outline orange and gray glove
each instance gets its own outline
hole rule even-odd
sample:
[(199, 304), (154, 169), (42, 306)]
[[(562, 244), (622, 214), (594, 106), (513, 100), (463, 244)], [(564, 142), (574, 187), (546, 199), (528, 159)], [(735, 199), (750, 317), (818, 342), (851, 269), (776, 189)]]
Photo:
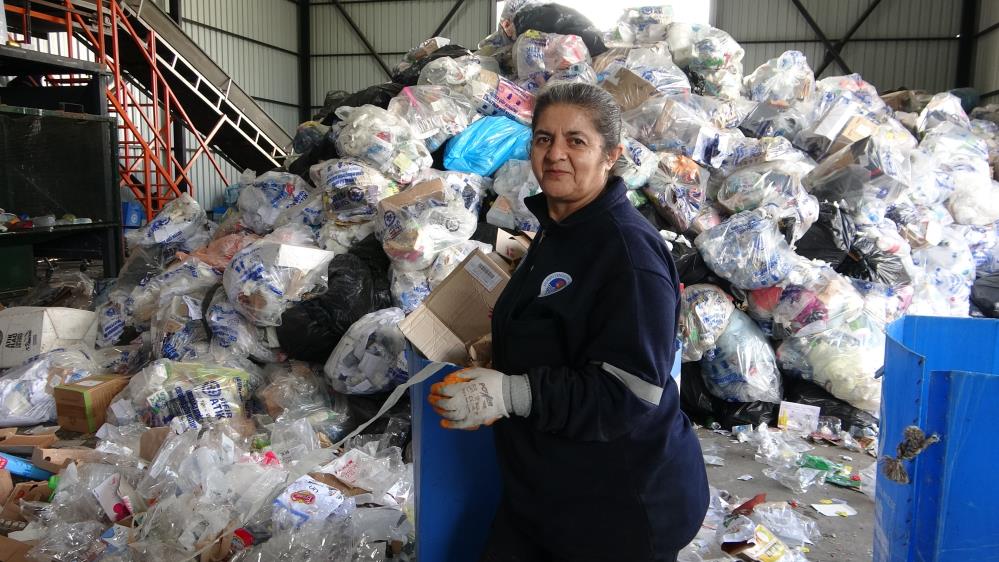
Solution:
[(529, 415), (531, 407), (531, 390), (529, 381), (525, 375), (509, 376), (495, 370), (480, 368), (469, 368), (446, 375), (442, 382), (432, 385), (429, 400), (435, 411), (442, 417), (441, 424), (444, 428), (474, 430), (483, 425), (490, 425), (500, 418), (512, 415), (525, 416)]

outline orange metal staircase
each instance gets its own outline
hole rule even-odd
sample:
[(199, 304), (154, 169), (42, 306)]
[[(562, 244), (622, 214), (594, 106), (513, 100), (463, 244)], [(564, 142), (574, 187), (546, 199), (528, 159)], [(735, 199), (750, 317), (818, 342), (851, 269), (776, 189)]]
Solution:
[[(280, 165), (291, 138), (226, 75), (175, 23), (152, 2), (140, 0), (98, 0), (95, 4), (74, 0), (51, 1), (27, 0), (20, 6), (7, 2), (8, 24), (20, 32), (22, 43), (39, 33), (64, 33), (67, 38), (64, 56), (86, 58), (107, 65), (114, 77), (107, 90), (108, 111), (118, 117), (120, 184), (130, 189), (150, 217), (171, 199), (186, 191), (193, 194), (197, 188), (190, 172), (199, 161), (207, 162), (218, 176), (213, 181), (230, 183), (217, 158), (222, 157), (238, 169), (251, 168), (259, 173)], [(181, 122), (194, 151), (189, 157), (176, 152), (175, 123)], [(75, 77), (48, 77), (51, 83), (72, 83)]]

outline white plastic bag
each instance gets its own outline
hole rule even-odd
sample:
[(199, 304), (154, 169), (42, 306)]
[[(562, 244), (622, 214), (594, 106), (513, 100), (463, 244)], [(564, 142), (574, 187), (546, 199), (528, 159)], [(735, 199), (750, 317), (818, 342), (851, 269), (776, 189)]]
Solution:
[(498, 213), (507, 213), (502, 204), (496, 203), (487, 215), (487, 222), (503, 228), (511, 228), (522, 231), (537, 231), (540, 227), (538, 220), (528, 209), (524, 203), (524, 199), (540, 192), (540, 186), (531, 168), (531, 162), (524, 160), (509, 160), (496, 171), (493, 189), (499, 196), (504, 198), (509, 208), (509, 217), (513, 220), (499, 218)]
[(659, 156), (643, 144), (632, 138), (623, 135), (622, 143), (624, 150), (611, 172), (620, 177), (629, 189), (639, 189), (645, 186), (656, 171), (659, 163)]
[(399, 95), (389, 102), (388, 111), (397, 115), (406, 121), (413, 128), (415, 137), (424, 141), (428, 150), (432, 152), (436, 150), (450, 138), (464, 130), (472, 121), (476, 114), (470, 100), (462, 94), (454, 92), (449, 87), (424, 85), (403, 88)]
[(393, 304), (399, 308), (407, 315), (411, 313), (430, 295), (431, 289), (428, 277), (429, 269), (412, 271), (407, 271), (392, 267), (390, 271), (390, 287)]
[(683, 362), (699, 361), (705, 352), (715, 348), (719, 339), (728, 327), (730, 318), (735, 308), (730, 297), (716, 286), (708, 284), (696, 284), (685, 287), (681, 295), (680, 333), (683, 343)]
[(167, 203), (153, 219), (140, 228), (126, 232), (126, 240), (130, 248), (161, 248), (164, 255), (177, 251), (190, 252), (206, 244), (211, 239), (206, 228), (208, 222), (207, 215), (194, 198), (185, 192)]
[(327, 267), (335, 254), (316, 248), (309, 234), (283, 240), (280, 236), (269, 236), (246, 247), (234, 256), (232, 263), (223, 276), (222, 282), (231, 303), (247, 318), (259, 326), (280, 326), (282, 313), (293, 303), (302, 300), (308, 293), (325, 290), (327, 280)]
[(808, 98), (814, 87), (815, 80), (812, 70), (809, 66), (805, 55), (799, 51), (789, 50), (759, 66), (755, 71), (744, 79), (744, 88), (748, 97), (755, 101), (783, 105), (788, 105), (794, 101)]
[(258, 234), (264, 234), (271, 231), (282, 211), (302, 203), (309, 197), (311, 190), (308, 184), (299, 176), (290, 173), (271, 171), (260, 176), (241, 190), (236, 206), (242, 214), (242, 223)]
[(735, 309), (731, 313), (728, 325), (717, 341), (716, 347), (706, 352), (701, 360), (702, 373), (709, 391), (718, 398), (733, 402), (747, 402), (762, 401), (779, 404), (782, 396), (781, 380), (773, 350), (765, 336), (751, 319), (739, 310)]
[(404, 382), (410, 377), (404, 355), (405, 339), (398, 327), (405, 315), (400, 308), (389, 308), (367, 314), (352, 325), (333, 351), (324, 368), (327, 379), (334, 391), (346, 394), (369, 394), (387, 391)]
[(404, 185), (408, 185), (422, 169), (432, 167), (433, 160), (425, 144), (417, 136), (409, 123), (397, 115), (373, 105), (365, 105), (359, 108), (341, 107), (336, 110), (337, 116), (342, 119), (344, 124), (336, 142), (336, 147), (341, 154), (364, 159), (372, 164), (388, 177)]
[(672, 153), (660, 153), (657, 168), (650, 178), (644, 192), (659, 213), (665, 218), (680, 232), (686, 232), (692, 229), (697, 219), (709, 207), (706, 191), (710, 173), (690, 158)]
[(32, 425), (56, 421), (56, 404), (51, 392), (56, 385), (72, 383), (98, 372), (98, 367), (88, 353), (82, 349), (71, 348), (52, 351), (30, 358), (20, 366), (9, 369), (0, 379), (0, 426), (4, 427)]
[(399, 192), (399, 184), (386, 178), (383, 174), (363, 161), (352, 158), (327, 160), (310, 168), (310, 176), (317, 187), (325, 189), (329, 196), (329, 208), (333, 219), (342, 223), (350, 223), (370, 221), (376, 216), (378, 202), (383, 199)]
[(777, 285), (789, 274), (793, 265), (794, 254), (778, 230), (776, 222), (762, 210), (740, 212), (718, 226), (696, 236), (695, 244), (709, 267), (717, 274), (740, 288), (750, 290)]

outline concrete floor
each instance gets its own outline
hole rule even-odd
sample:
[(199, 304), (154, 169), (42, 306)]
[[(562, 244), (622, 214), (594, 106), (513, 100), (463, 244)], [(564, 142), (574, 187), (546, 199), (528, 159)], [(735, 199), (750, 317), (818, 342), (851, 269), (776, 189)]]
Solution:
[[(767, 466), (754, 460), (755, 448), (751, 443), (733, 443), (731, 437), (720, 435), (702, 428), (697, 430), (703, 446), (716, 445), (725, 461), (725, 466), (708, 466), (707, 471), (710, 484), (720, 490), (724, 490), (746, 501), (761, 493), (766, 493), (768, 501), (785, 501), (796, 500), (801, 507), (798, 512), (816, 520), (823, 537), (812, 546), (806, 556), (810, 562), (866, 562), (872, 560), (874, 502), (862, 493), (831, 485), (813, 486), (804, 494), (799, 495), (763, 474), (762, 470)], [(838, 462), (852, 465), (858, 472), (874, 462), (873, 458), (863, 453), (849, 451), (844, 448), (816, 445), (810, 454), (822, 456)], [(857, 511), (857, 515), (849, 517), (826, 517), (809, 506), (823, 499), (842, 499)], [(753, 476), (753, 480), (741, 481), (736, 478), (747, 474)], [(852, 457), (853, 462), (840, 459), (841, 454)]]

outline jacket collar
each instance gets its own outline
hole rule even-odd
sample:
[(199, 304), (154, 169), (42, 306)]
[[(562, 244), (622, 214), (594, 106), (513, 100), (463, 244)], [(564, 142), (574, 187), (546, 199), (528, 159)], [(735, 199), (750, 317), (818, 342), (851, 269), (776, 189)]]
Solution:
[(525, 204), (538, 220), (543, 229), (549, 229), (553, 227), (568, 227), (583, 223), (607, 210), (627, 201), (625, 196), (626, 188), (622, 180), (616, 176), (611, 176), (608, 181), (603, 191), (596, 199), (559, 222), (554, 221), (550, 216), (547, 199), (543, 192), (523, 199)]

